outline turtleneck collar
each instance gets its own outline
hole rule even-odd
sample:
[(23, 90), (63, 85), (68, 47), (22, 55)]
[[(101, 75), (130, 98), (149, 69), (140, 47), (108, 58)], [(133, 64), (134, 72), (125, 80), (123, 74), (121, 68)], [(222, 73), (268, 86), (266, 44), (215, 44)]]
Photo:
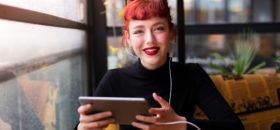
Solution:
[(167, 54), (167, 59), (165, 63), (166, 64), (164, 64), (160, 67), (156, 69), (151, 70), (144, 67), (141, 63), (140, 59), (137, 59), (139, 60), (135, 63), (135, 67), (137, 71), (138, 72), (146, 76), (157, 76), (153, 78), (155, 78), (159, 76), (159, 77), (169, 73), (169, 61), (170, 59)]

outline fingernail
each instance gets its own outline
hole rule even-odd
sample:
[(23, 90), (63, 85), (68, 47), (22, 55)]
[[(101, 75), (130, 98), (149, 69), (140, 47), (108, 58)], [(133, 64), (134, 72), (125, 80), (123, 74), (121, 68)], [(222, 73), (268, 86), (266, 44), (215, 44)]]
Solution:
[(157, 96), (157, 95), (154, 91), (153, 96)]
[(134, 126), (135, 126), (135, 122), (132, 122), (131, 125)]
[(111, 113), (113, 112), (109, 111), (107, 112), (106, 113), (106, 114), (111, 115), (113, 114)]
[(136, 119), (140, 120), (142, 117), (141, 115), (136, 115)]

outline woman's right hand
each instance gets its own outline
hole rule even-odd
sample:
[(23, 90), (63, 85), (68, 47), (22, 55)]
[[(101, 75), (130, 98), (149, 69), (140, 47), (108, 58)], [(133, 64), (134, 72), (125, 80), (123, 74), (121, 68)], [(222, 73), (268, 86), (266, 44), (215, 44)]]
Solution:
[(80, 122), (78, 126), (78, 130), (85, 130), (90, 129), (97, 130), (101, 130), (107, 127), (109, 124), (114, 122), (115, 120), (113, 118), (109, 118), (112, 116), (112, 112), (109, 111), (105, 112), (97, 113), (88, 115), (87, 116), (86, 111), (90, 110), (93, 106), (89, 104), (85, 105), (83, 105), (78, 108), (78, 113), (80, 114), (80, 118), (79, 120)]

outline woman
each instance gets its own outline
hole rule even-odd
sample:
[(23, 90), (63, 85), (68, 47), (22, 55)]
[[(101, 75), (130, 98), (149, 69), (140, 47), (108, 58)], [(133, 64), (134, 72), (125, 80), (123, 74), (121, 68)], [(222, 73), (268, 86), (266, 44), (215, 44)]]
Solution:
[[(157, 124), (162, 122), (187, 121), (191, 122), (203, 129), (232, 129), (236, 130), (243, 129), (242, 124), (222, 97), (218, 92), (211, 80), (201, 67), (197, 64), (183, 64), (172, 62), (168, 56), (168, 52), (171, 43), (175, 38), (175, 25), (171, 22), (170, 9), (166, 0), (135, 0), (126, 6), (124, 12), (124, 34), (123, 39), (139, 58), (138, 62), (130, 66), (120, 69), (116, 69), (108, 71), (100, 83), (95, 93), (96, 96), (135, 97), (145, 97), (149, 102), (152, 108), (148, 111), (156, 116), (150, 117), (139, 115), (135, 118), (140, 122), (134, 122), (129, 126), (120, 126), (121, 129), (157, 129), (161, 130), (165, 129), (176, 130), (194, 129), (195, 128), (184, 123), (169, 125), (165, 125)], [(90, 115), (86, 115), (85, 112), (95, 106), (87, 105), (79, 107), (80, 119), (78, 129), (101, 129), (107, 127), (109, 123), (113, 123), (115, 119), (107, 118), (112, 116), (112, 112), (104, 112)], [(193, 119), (194, 105), (198, 105), (206, 113), (210, 120), (199, 120)]]

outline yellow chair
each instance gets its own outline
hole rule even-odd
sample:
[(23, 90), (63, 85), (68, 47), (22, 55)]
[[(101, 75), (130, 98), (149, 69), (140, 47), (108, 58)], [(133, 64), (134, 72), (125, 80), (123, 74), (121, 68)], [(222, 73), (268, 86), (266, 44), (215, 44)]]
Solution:
[(119, 125), (117, 124), (111, 124), (104, 130), (119, 130)]

